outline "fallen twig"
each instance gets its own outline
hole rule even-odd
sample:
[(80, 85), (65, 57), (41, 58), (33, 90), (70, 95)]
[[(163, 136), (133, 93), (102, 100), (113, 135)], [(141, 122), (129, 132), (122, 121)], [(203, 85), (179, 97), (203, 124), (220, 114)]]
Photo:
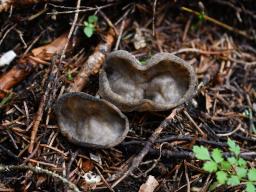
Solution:
[[(194, 140), (195, 138), (191, 136), (187, 135), (170, 135), (172, 136), (167, 136), (163, 138), (159, 139), (156, 140), (155, 143), (171, 142), (178, 141), (185, 141), (190, 142)], [(203, 139), (201, 138), (197, 138), (195, 141), (199, 144), (206, 144), (211, 145), (215, 147), (226, 147), (227, 145), (226, 143), (217, 141)], [(145, 145), (143, 144), (147, 141), (137, 140), (133, 141), (130, 141), (121, 143), (122, 146), (124, 146), (136, 144)]]
[[(60, 64), (62, 60), (65, 56), (66, 51), (68, 46), (68, 44), (75, 29), (76, 24), (78, 19), (79, 13), (80, 12), (76, 12), (74, 18), (72, 25), (69, 32), (67, 42), (66, 42), (61, 54), (60, 59)], [(81, 0), (77, 0), (76, 10), (79, 10), (81, 2)]]
[(179, 109), (174, 109), (170, 115), (161, 123), (159, 127), (158, 126), (145, 144), (143, 148), (140, 152), (139, 154), (134, 157), (131, 165), (127, 171), (123, 173), (121, 173), (122, 176), (112, 185), (112, 189), (114, 187), (133, 172), (139, 166), (143, 159), (145, 157), (152, 147), (156, 140), (158, 138), (162, 131), (167, 125), (169, 121), (173, 120), (176, 115), (177, 111), (181, 110), (181, 108), (177, 108)]
[[(172, 158), (179, 159), (196, 159), (194, 154), (193, 153), (193, 152), (185, 150), (174, 151), (166, 149), (162, 149), (161, 153), (161, 157), (167, 159), (174, 159)], [(250, 152), (241, 152), (240, 155), (243, 158), (247, 160), (254, 160), (256, 156), (256, 152), (252, 151), (248, 151)], [(154, 157), (159, 155), (159, 150), (151, 147), (148, 152), (149, 155), (154, 156)], [(137, 150), (138, 150), (138, 145), (133, 147), (127, 148), (128, 151), (132, 151), (133, 152)], [(226, 157), (228, 157), (232, 156), (232, 153), (228, 152), (226, 152), (222, 154)]]
[[(51, 68), (50, 68), (48, 73), (46, 73), (45, 79), (44, 81), (46, 85), (44, 86), (46, 86), (44, 95), (41, 98), (41, 99), (38, 110), (34, 118), (32, 130), (31, 135), (31, 139), (30, 144), (28, 150), (29, 153), (33, 153), (32, 152), (34, 148), (34, 145), (36, 137), (38, 130), (38, 128), (43, 116), (43, 112), (46, 104), (47, 99), (51, 90), (52, 90), (52, 84), (54, 83), (53, 79), (55, 79), (57, 73), (57, 69), (54, 69), (55, 65), (55, 61), (53, 58), (53, 62)], [(46, 78), (48, 80), (45, 82)]]
[(23, 165), (0, 165), (0, 172), (7, 172), (19, 170), (29, 170), (35, 173), (46, 174), (46, 175), (60, 179), (63, 183), (68, 185), (70, 188), (71, 189), (76, 192), (80, 192), (80, 191), (77, 186), (69, 181), (65, 178), (53, 172), (43, 168), (39, 167), (38, 166), (34, 167)]
[(182, 48), (174, 52), (171, 53), (174, 54), (178, 54), (185, 53), (189, 52), (202, 54), (205, 55), (222, 55), (226, 53), (228, 53), (234, 50), (230, 49), (220, 50), (203, 50), (195, 48)]
[[(203, 15), (204, 19), (221, 27), (226, 29), (230, 31), (238, 34), (248, 39), (253, 40), (254, 38), (246, 33), (246, 32), (235, 28), (226, 24), (211, 17), (206, 15)], [(202, 14), (189, 8), (185, 7), (181, 7), (181, 10), (191, 13), (197, 16), (201, 16)]]

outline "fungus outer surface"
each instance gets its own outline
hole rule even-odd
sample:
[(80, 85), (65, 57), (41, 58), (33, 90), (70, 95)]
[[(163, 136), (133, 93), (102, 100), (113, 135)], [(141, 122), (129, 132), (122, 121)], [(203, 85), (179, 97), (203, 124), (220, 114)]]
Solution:
[(104, 100), (96, 98), (90, 95), (83, 93), (74, 92), (65, 94), (57, 101), (56, 107), (56, 111), (58, 123), (62, 133), (64, 135), (73, 143), (83, 146), (96, 147), (101, 148), (105, 148), (112, 147), (118, 144), (124, 139), (127, 134), (129, 128), (128, 121), (125, 115), (121, 113), (119, 109), (110, 103)]
[(111, 102), (117, 106), (123, 111), (131, 111), (135, 110), (140, 111), (161, 111), (173, 108), (181, 104), (191, 97), (195, 93), (196, 76), (192, 67), (183, 60), (169, 53), (159, 53), (152, 57), (145, 65), (141, 65), (137, 59), (127, 51), (120, 50), (111, 53), (108, 57), (100, 73), (100, 87), (99, 94), (105, 99)]

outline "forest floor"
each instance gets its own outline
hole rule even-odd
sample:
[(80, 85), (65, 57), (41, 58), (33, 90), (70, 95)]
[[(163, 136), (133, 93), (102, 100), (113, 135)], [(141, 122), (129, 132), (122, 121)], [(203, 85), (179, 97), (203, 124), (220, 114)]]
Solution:
[[(87, 1), (50, 0), (24, 1), (19, 4), (15, 0), (10, 4), (0, 3), (0, 20), (1, 24), (0, 37), (0, 55), (12, 50), (18, 55), (11, 63), (0, 67), (0, 191), (139, 191), (141, 185), (152, 175), (158, 183), (154, 191), (208, 191), (217, 180), (216, 173), (210, 173), (202, 167), (204, 162), (193, 151), (193, 146), (200, 145), (211, 151), (217, 148), (221, 149), (225, 155), (225, 159), (232, 156), (241, 157), (246, 161), (246, 173), (252, 177), (238, 176), (239, 182), (219, 184), (215, 187), (215, 191), (244, 191), (248, 180), (255, 186), (256, 148), (256, 6), (253, 0), (247, 1), (237, 1), (233, 0), (192, 1), (157, 0), (153, 1), (117, 1), (113, 0)], [(95, 58), (100, 67), (109, 51), (122, 49), (129, 51), (142, 63), (158, 52), (170, 52), (180, 57), (192, 65), (196, 72), (198, 81), (197, 91), (191, 100), (173, 110), (161, 112), (133, 112), (125, 113), (129, 120), (130, 130), (124, 141), (117, 146), (109, 149), (99, 149), (82, 147), (72, 144), (60, 133), (53, 107), (57, 99), (70, 88), (96, 95), (98, 88), (98, 70), (88, 71), (86, 60), (90, 57), (95, 57), (100, 50), (100, 45), (109, 45), (108, 49), (103, 52), (103, 60)], [(88, 182), (84, 177), (89, 171), (100, 177), (100, 181), (93, 184)], [(227, 172), (229, 177), (238, 175), (236, 161)], [(83, 71), (91, 77), (79, 84), (77, 77)], [(236, 155), (227, 140), (235, 141), (240, 150)], [(93, 21), (87, 19), (96, 14)]]

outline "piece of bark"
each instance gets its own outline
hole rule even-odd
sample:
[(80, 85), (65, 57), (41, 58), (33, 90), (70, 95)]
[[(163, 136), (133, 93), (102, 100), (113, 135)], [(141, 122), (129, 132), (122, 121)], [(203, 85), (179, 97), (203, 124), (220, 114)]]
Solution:
[[(65, 45), (68, 40), (67, 33), (65, 33), (60, 36), (50, 43), (46, 45), (34, 49), (29, 53), (23, 57), (18, 60), (16, 65), (7, 72), (0, 76), (0, 89), (4, 92), (9, 90), (27, 77), (35, 67), (36, 67), (41, 63), (47, 63), (51, 59), (54, 54), (60, 53), (63, 49)], [(0, 92), (0, 99), (4, 97), (5, 95), (6, 94)]]

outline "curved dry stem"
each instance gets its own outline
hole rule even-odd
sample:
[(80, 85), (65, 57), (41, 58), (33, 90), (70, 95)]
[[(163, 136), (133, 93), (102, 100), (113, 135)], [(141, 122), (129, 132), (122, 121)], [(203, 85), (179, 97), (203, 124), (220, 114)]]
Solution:
[(80, 192), (80, 191), (77, 186), (69, 181), (65, 178), (53, 172), (46, 169), (44, 169), (40, 167), (36, 166), (37, 167), (33, 167), (25, 165), (0, 165), (0, 172), (9, 172), (15, 170), (29, 170), (35, 173), (37, 173), (46, 174), (46, 175), (60, 179), (63, 183), (68, 185), (70, 188), (71, 189), (76, 192)]

